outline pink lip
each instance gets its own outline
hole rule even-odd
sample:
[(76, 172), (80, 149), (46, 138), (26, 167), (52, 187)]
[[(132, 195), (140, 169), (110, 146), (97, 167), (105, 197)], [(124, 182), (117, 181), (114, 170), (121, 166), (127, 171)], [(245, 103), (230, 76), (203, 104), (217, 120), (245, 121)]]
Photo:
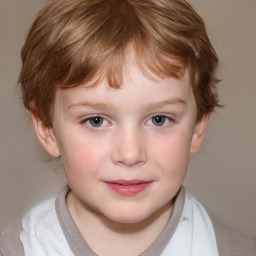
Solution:
[(130, 180), (117, 180), (113, 181), (105, 181), (106, 185), (115, 192), (121, 195), (130, 196), (138, 194), (144, 190), (149, 187), (152, 182), (152, 181), (131, 180)]

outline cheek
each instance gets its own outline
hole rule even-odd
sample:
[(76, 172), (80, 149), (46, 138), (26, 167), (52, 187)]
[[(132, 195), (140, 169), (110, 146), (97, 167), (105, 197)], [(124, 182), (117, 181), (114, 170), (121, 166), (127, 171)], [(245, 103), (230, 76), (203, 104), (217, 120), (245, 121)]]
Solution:
[(188, 162), (190, 145), (191, 141), (191, 136), (184, 132), (180, 132), (169, 136), (162, 140), (156, 140), (155, 145), (152, 149), (151, 155), (155, 156), (155, 160), (162, 170), (168, 172), (172, 175), (176, 175), (185, 174), (187, 168)]
[(94, 140), (89, 140), (83, 141), (80, 139), (75, 139), (68, 141), (70, 142), (63, 146), (62, 151), (62, 156), (64, 168), (67, 175), (71, 172), (73, 176), (75, 173), (79, 175), (86, 173), (95, 172), (99, 167), (102, 162), (106, 157), (107, 153), (106, 148), (103, 143), (98, 142)]

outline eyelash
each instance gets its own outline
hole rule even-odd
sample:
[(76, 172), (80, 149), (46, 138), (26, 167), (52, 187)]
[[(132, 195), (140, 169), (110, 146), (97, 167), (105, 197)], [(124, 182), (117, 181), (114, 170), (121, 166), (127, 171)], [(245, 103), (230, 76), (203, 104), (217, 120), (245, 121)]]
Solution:
[[(98, 128), (109, 126), (109, 123), (111, 122), (107, 121), (107, 119), (99, 115), (94, 115), (92, 116), (91, 116), (83, 120), (81, 123), (87, 126), (88, 128), (92, 130), (93, 129), (100, 129)], [(94, 119), (95, 119), (97, 118), (101, 119), (102, 123), (98, 126), (94, 126), (90, 123), (88, 122), (90, 122)], [(105, 123), (107, 122), (108, 124)], [(105, 125), (102, 125), (103, 124)]]
[[(169, 125), (173, 122), (174, 122), (174, 120), (168, 116), (167, 116), (163, 114), (156, 114), (152, 116), (151, 116), (146, 123), (147, 124), (151, 121), (152, 125), (151, 123), (150, 126), (159, 127), (165, 127)], [(157, 118), (158, 117), (165, 119), (162, 121), (164, 121), (163, 123), (159, 125), (153, 124), (153, 118)], [(166, 123), (167, 122), (169, 123)]]
[[(92, 115), (94, 116), (89, 116), (89, 117), (83, 120), (82, 120), (81, 124), (86, 125), (88, 129), (95, 130), (93, 129), (98, 129), (111, 125), (111, 123), (105, 118), (99, 115)], [(165, 127), (169, 125), (174, 122), (174, 120), (168, 116), (167, 116), (163, 114), (156, 114), (152, 116), (146, 121), (146, 125), (156, 127)], [(154, 123), (153, 118), (157, 118), (158, 117), (162, 118), (164, 119), (162, 123), (160, 122), (160, 125), (156, 125), (158, 124)], [(101, 123), (97, 126), (92, 125), (91, 120), (98, 118), (99, 118)], [(152, 122), (151, 123), (151, 124), (148, 123)], [(161, 121), (161, 119), (159, 120)], [(97, 120), (94, 120), (95, 121)]]

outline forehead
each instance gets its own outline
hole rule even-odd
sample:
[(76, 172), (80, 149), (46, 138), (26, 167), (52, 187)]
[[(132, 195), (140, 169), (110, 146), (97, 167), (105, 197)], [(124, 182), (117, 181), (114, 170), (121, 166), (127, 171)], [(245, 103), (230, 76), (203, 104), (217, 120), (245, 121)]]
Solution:
[(95, 86), (91, 87), (87, 85), (82, 85), (71, 89), (59, 90), (56, 95), (55, 105), (61, 106), (66, 109), (69, 109), (75, 106), (92, 105), (96, 106), (105, 105), (118, 108), (123, 106), (130, 109), (144, 107), (151, 104), (157, 104), (160, 102), (165, 102), (182, 103), (186, 105), (194, 106), (195, 104), (192, 88), (190, 81), (189, 72), (185, 70), (184, 75), (179, 78), (170, 77), (166, 78), (161, 78), (154, 76), (152, 79), (145, 75), (135, 66), (131, 66), (128, 71), (124, 74), (122, 86), (117, 89), (110, 87), (106, 79), (104, 79)]

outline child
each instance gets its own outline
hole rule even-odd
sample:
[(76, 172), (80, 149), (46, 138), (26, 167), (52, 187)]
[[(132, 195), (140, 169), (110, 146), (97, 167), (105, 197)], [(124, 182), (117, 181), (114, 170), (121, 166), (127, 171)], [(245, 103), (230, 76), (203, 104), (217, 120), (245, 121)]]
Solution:
[(218, 59), (208, 39), (203, 22), (188, 3), (182, 0), (55, 0), (42, 10), (33, 24), (22, 52), (23, 65), (19, 80), (22, 90), (25, 107), (30, 111), (39, 141), (51, 156), (61, 157), (68, 184), (57, 197), (40, 204), (27, 213), (23, 219), (11, 225), (1, 236), (0, 248), (3, 255), (98, 255), (102, 256), (129, 255), (183, 255), (202, 256), (219, 255), (256, 255), (256, 241), (239, 234), (224, 226), (206, 212), (202, 205), (186, 191), (182, 185), (187, 169), (189, 154), (196, 153), (202, 142), (207, 121), (214, 108), (219, 106), (215, 86), (217, 82), (215, 75)]

